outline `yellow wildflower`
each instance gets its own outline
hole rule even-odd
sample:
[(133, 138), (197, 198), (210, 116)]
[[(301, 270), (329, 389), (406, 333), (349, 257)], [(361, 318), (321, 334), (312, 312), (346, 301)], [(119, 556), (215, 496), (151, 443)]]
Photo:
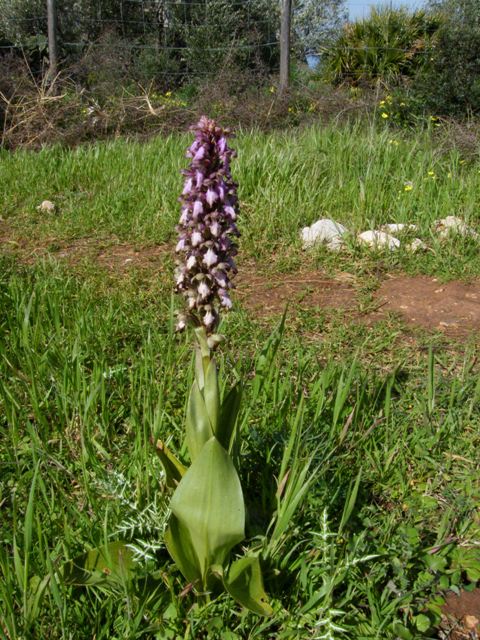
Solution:
[(387, 119), (389, 116), (389, 114), (384, 112), (381, 115), (382, 118)]

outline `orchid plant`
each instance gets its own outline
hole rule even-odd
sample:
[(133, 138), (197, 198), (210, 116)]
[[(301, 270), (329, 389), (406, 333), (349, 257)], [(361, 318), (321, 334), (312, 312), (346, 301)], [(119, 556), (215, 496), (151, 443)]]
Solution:
[(229, 131), (218, 126), (213, 120), (203, 116), (193, 129), (196, 137), (186, 154), (191, 160), (189, 168), (184, 171), (185, 183), (181, 199), (181, 214), (178, 226), (176, 289), (186, 300), (185, 311), (178, 314), (177, 330), (182, 331), (189, 325), (193, 326), (196, 339), (196, 357), (195, 376), (187, 406), (185, 439), (190, 463), (188, 469), (161, 441), (157, 442), (157, 449), (165, 472), (166, 484), (173, 492), (170, 503), (171, 514), (165, 536), (166, 547), (184, 577), (200, 596), (207, 599), (223, 588), (245, 607), (261, 615), (270, 615), (272, 611), (265, 594), (258, 555), (246, 555), (231, 561), (231, 551), (245, 538), (245, 509), (242, 489), (236, 466), (240, 441), (237, 419), (240, 406), (240, 388), (235, 386), (221, 397), (216, 364), (213, 355), (221, 340), (217, 332), (222, 312), (227, 311), (233, 306), (230, 296), (233, 275), (237, 272), (234, 260), (237, 250), (235, 241), (239, 234), (236, 224), (238, 212), (237, 186), (231, 176), (230, 163), (236, 152), (228, 146)]

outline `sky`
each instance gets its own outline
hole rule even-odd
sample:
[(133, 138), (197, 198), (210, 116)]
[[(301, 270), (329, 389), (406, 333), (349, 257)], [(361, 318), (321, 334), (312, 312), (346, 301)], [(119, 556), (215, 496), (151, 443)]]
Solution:
[(421, 7), (424, 3), (420, 0), (363, 0), (347, 0), (346, 4), (349, 12), (349, 19), (353, 20), (364, 17), (368, 15), (372, 6), (390, 5), (394, 7), (403, 6), (414, 9)]

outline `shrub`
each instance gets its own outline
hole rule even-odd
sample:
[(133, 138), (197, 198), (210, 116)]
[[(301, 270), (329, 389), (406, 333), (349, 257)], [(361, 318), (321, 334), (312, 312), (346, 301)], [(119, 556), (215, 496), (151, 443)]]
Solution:
[(451, 115), (455, 116), (480, 112), (480, 0), (440, 0), (435, 7), (441, 19), (441, 26), (437, 34), (436, 44), (430, 55), (429, 64), (423, 68), (415, 80), (413, 89), (424, 101), (426, 108), (438, 115)]
[(352, 82), (379, 80), (390, 82), (402, 76), (412, 76), (426, 61), (434, 44), (440, 20), (435, 15), (420, 11), (410, 12), (405, 9), (373, 8), (368, 18), (345, 25), (343, 32), (331, 48), (325, 51), (325, 69), (328, 77), (335, 82)]

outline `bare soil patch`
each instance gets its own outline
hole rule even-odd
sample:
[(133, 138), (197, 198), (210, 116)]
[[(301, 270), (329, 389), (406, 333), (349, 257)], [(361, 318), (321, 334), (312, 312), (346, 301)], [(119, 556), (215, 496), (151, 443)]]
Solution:
[(22, 263), (32, 264), (43, 258), (51, 257), (66, 262), (71, 265), (78, 264), (85, 260), (93, 262), (113, 272), (122, 272), (130, 268), (136, 268), (159, 269), (164, 262), (166, 257), (172, 250), (169, 245), (138, 246), (127, 243), (123, 243), (114, 237), (102, 239), (91, 237), (76, 239), (66, 243), (54, 237), (46, 238), (40, 242), (36, 239), (16, 237), (0, 226), (0, 253), (15, 255)]
[(389, 278), (382, 283), (375, 296), (380, 314), (390, 311), (398, 312), (408, 324), (423, 327), (429, 330), (441, 331), (450, 336), (461, 336), (480, 330), (480, 282), (476, 281), (468, 284), (457, 281), (442, 284), (435, 278), (423, 276), (403, 276)]
[(439, 635), (440, 638), (446, 640), (478, 640), (480, 637), (480, 590), (478, 588), (470, 592), (462, 591), (458, 596), (452, 592), (447, 595), (445, 604), (443, 608), (443, 619)]
[(293, 273), (279, 274), (259, 273), (254, 263), (240, 267), (237, 282), (237, 295), (245, 307), (259, 317), (266, 317), (283, 313), (287, 302), (293, 312), (303, 309), (322, 308), (341, 309), (351, 311), (355, 310), (357, 306), (357, 294), (352, 284), (353, 278), (348, 274), (341, 275), (336, 278), (327, 278), (320, 271), (297, 271)]
[[(272, 273), (267, 266), (260, 266), (253, 262), (244, 262), (239, 265), (236, 294), (247, 310), (262, 318), (282, 314), (288, 302), (292, 313), (313, 308), (343, 310), (351, 320), (373, 322), (384, 318), (387, 312), (398, 312), (408, 325), (441, 332), (450, 337), (461, 337), (480, 330), (480, 280), (469, 283), (453, 281), (442, 285), (437, 278), (422, 276), (392, 276), (383, 281), (374, 297), (375, 311), (360, 313), (358, 290), (355, 277), (347, 273), (341, 273), (333, 278), (328, 278), (319, 270), (305, 268), (287, 273)], [(53, 237), (44, 239), (40, 242), (36, 238), (20, 237), (12, 233), (5, 223), (0, 223), (0, 253), (15, 255), (22, 263), (31, 264), (42, 258), (53, 257), (73, 265), (86, 261), (91, 262), (115, 274), (122, 275), (133, 269), (144, 269), (158, 272), (166, 269), (169, 256), (173, 256), (173, 248), (169, 245), (138, 246), (122, 242), (114, 237), (100, 239), (95, 237), (76, 239), (66, 243)]]

